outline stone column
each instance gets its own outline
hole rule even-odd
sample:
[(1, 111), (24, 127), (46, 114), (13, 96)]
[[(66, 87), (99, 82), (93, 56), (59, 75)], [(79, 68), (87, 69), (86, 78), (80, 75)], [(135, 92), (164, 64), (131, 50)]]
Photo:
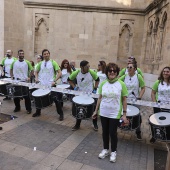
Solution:
[(4, 56), (4, 0), (0, 0), (0, 59), (1, 61)]

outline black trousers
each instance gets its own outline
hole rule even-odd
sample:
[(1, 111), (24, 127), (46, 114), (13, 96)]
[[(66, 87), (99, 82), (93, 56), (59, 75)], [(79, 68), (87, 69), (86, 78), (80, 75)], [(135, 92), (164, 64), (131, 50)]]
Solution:
[[(25, 96), (23, 97), (25, 101), (25, 106), (26, 110), (30, 111), (31, 110), (32, 110), (31, 106), (31, 102), (29, 94), (28, 96)], [(20, 97), (16, 97), (15, 99), (14, 97), (14, 102), (16, 109), (20, 109), (21, 108), (20, 103), (21, 98)]]
[[(62, 100), (61, 102), (62, 97), (62, 93), (57, 93), (57, 96), (56, 93), (51, 93), (52, 97), (53, 100), (56, 106), (57, 113), (60, 115), (63, 115), (62, 104)], [(36, 108), (36, 113), (41, 113), (41, 109)]]
[[(80, 125), (82, 120), (80, 119), (76, 119), (76, 126), (79, 127), (80, 127)], [(92, 119), (93, 125), (97, 125), (97, 117), (96, 119)]]
[(119, 119), (109, 118), (101, 116), (100, 115), (101, 120), (102, 130), (103, 146), (104, 149), (109, 149), (109, 137), (110, 135), (111, 143), (111, 151), (113, 152), (117, 150), (117, 144), (118, 140), (117, 135), (117, 128), (119, 123)]

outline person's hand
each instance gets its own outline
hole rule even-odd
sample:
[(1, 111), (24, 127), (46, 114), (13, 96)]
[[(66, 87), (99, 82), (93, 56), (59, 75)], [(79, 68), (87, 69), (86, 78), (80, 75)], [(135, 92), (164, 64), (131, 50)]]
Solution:
[(39, 82), (39, 80), (37, 79), (35, 79), (35, 83), (38, 84)]
[(51, 85), (54, 86), (56, 85), (56, 82), (54, 80)]
[(1, 75), (4, 76), (4, 71), (3, 72), (2, 70)]
[(95, 94), (96, 94), (97, 90), (95, 89), (91, 92)]
[(139, 98), (138, 96), (137, 100), (141, 100), (140, 96)]
[(92, 116), (92, 119), (96, 119), (97, 117), (97, 112), (95, 111)]
[(29, 82), (30, 80), (29, 76), (26, 80), (27, 81)]
[(129, 122), (124, 114), (121, 118), (125, 124)]
[(74, 88), (75, 91), (78, 91), (79, 88), (76, 86)]

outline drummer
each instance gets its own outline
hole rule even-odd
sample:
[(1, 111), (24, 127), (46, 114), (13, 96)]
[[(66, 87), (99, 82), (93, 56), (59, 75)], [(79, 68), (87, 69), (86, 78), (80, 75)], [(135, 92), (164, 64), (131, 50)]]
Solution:
[[(152, 88), (151, 97), (153, 102), (168, 103), (170, 104), (170, 67), (168, 66), (167, 66), (163, 68), (158, 79), (154, 84)], [(154, 108), (154, 113), (157, 113), (162, 111), (169, 112), (170, 112), (170, 110), (165, 109), (163, 110), (159, 109), (161, 108), (154, 107), (153, 110)], [(150, 140), (151, 143), (154, 143), (156, 139), (152, 138)]]
[[(120, 76), (120, 80), (122, 80), (125, 84), (128, 90), (128, 98), (132, 98), (136, 99), (141, 100), (142, 97), (145, 91), (145, 84), (144, 80), (140, 74), (136, 74), (137, 67), (137, 63), (135, 62), (131, 63), (129, 63), (127, 67), (128, 73), (129, 74), (126, 74), (121, 77)], [(141, 140), (142, 139), (141, 134), (141, 130), (140, 125), (136, 130), (137, 140)], [(141, 115), (140, 118), (140, 124), (142, 119), (141, 120)]]
[(97, 72), (97, 76), (99, 77), (100, 81), (98, 87), (99, 87), (102, 82), (107, 79), (105, 72), (106, 66), (106, 65), (105, 61), (99, 61)]
[[(123, 76), (124, 75), (128, 74), (128, 69), (127, 68), (123, 68), (119, 73), (119, 77)], [(131, 63), (136, 62), (137, 63), (136, 59), (134, 58), (136, 57), (130, 56), (132, 57), (128, 57), (127, 61), (127, 65)], [(137, 68), (135, 72), (136, 74), (140, 74), (143, 78), (143, 74), (140, 68)]]
[[(10, 78), (11, 77), (10, 74), (10, 66), (13, 62), (14, 60), (18, 60), (14, 57), (13, 56), (13, 51), (11, 50), (7, 50), (6, 53), (6, 57), (2, 59), (4, 60), (2, 60), (0, 66), (1, 72), (1, 76), (4, 78)], [(7, 97), (2, 100), (10, 100), (11, 98), (10, 99), (7, 95)]]
[[(35, 75), (35, 79), (37, 83), (39, 82), (42, 84), (40, 85), (50, 86), (54, 86), (56, 85), (56, 81), (61, 77), (61, 71), (59, 65), (54, 60), (50, 59), (50, 53), (48, 49), (44, 49), (42, 52), (42, 55), (44, 59), (42, 62), (40, 62), (36, 68)], [(60, 115), (59, 118), (59, 119), (61, 122), (64, 118), (63, 111), (61, 105), (61, 103), (57, 100), (54, 99), (54, 100), (58, 114)], [(37, 117), (41, 115), (41, 109), (36, 108), (36, 112), (33, 115), (33, 117)]]
[[(33, 70), (33, 69), (30, 62), (24, 59), (24, 52), (23, 50), (19, 50), (18, 53), (18, 60), (13, 61), (13, 62), (10, 67), (10, 74), (12, 79), (24, 81), (30, 81), (30, 75), (32, 74)], [(31, 106), (31, 102), (30, 97), (28, 92), (28, 95), (23, 97), (25, 100), (25, 107), (27, 111), (27, 114), (30, 114), (32, 110)], [(21, 108), (20, 103), (20, 99), (19, 97), (15, 97), (14, 99), (15, 107), (14, 112), (19, 112)]]
[[(61, 80), (61, 85), (64, 84), (68, 84), (69, 86), (68, 80), (67, 80), (70, 75), (72, 72), (72, 70), (68, 60), (66, 59), (64, 59), (61, 64), (61, 73), (62, 71)], [(63, 102), (61, 102), (62, 107), (63, 106)], [(61, 97), (59, 98), (62, 98), (62, 94)]]
[[(86, 92), (91, 92), (96, 93), (97, 88), (99, 83), (99, 78), (95, 72), (93, 70), (89, 69), (90, 66), (88, 61), (84, 60), (80, 62), (80, 66), (81, 70), (77, 70), (73, 72), (72, 73), (69, 77), (68, 80), (70, 84), (74, 89), (74, 90), (78, 90)], [(72, 127), (73, 132), (74, 131), (80, 129), (81, 119), (76, 119), (76, 123), (74, 127)], [(94, 130), (96, 131), (98, 130), (97, 119), (93, 119)], [(77, 87), (73, 82), (73, 81), (76, 77), (77, 81)], [(95, 80), (95, 85), (94, 85), (93, 81), (94, 82)]]
[[(116, 154), (117, 148), (117, 144), (118, 140), (117, 135), (117, 128), (119, 124), (119, 118), (120, 120), (122, 109), (123, 111), (123, 115), (121, 119), (126, 123), (127, 123), (126, 115), (127, 109), (127, 104), (126, 100), (128, 93), (127, 89), (124, 83), (120, 80), (118, 80), (119, 68), (115, 63), (110, 63), (106, 66), (106, 70), (107, 80), (103, 81), (100, 86), (99, 89), (99, 97), (98, 99), (96, 108), (94, 113), (92, 117), (94, 118), (96, 117), (98, 113), (98, 109), (100, 108), (100, 116), (102, 127), (103, 148), (101, 152), (98, 157), (103, 160), (105, 157), (110, 155), (110, 162), (115, 162), (117, 153)], [(109, 137), (111, 141), (111, 154), (109, 154)]]

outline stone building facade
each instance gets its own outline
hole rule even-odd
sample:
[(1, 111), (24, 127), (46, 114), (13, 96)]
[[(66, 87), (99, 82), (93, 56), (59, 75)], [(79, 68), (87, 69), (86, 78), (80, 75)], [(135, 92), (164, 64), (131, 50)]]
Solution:
[(167, 65), (170, 65), (170, 58), (168, 55), (170, 51), (170, 16), (169, 18), (170, 11), (169, 6), (170, 0), (87, 0), (4, 0), (0, 0), (0, 7), (1, 18), (0, 31), (1, 32), (0, 39), (1, 49), (0, 51), (1, 59), (4, 55), (4, 51), (8, 49), (13, 49), (15, 57), (17, 54), (17, 49), (24, 49), (26, 58), (30, 60), (35, 60), (35, 54), (40, 54), (43, 48), (48, 48), (51, 53), (51, 57), (59, 63), (65, 58), (75, 61), (78, 68), (80, 60), (85, 59), (89, 61), (92, 68), (96, 68), (99, 60), (104, 60), (108, 62), (112, 61), (118, 63), (120, 67), (125, 67), (127, 57), (132, 55), (135, 56), (138, 62), (138, 66), (143, 70), (148, 86), (151, 86), (150, 82), (154, 81), (162, 68)]

